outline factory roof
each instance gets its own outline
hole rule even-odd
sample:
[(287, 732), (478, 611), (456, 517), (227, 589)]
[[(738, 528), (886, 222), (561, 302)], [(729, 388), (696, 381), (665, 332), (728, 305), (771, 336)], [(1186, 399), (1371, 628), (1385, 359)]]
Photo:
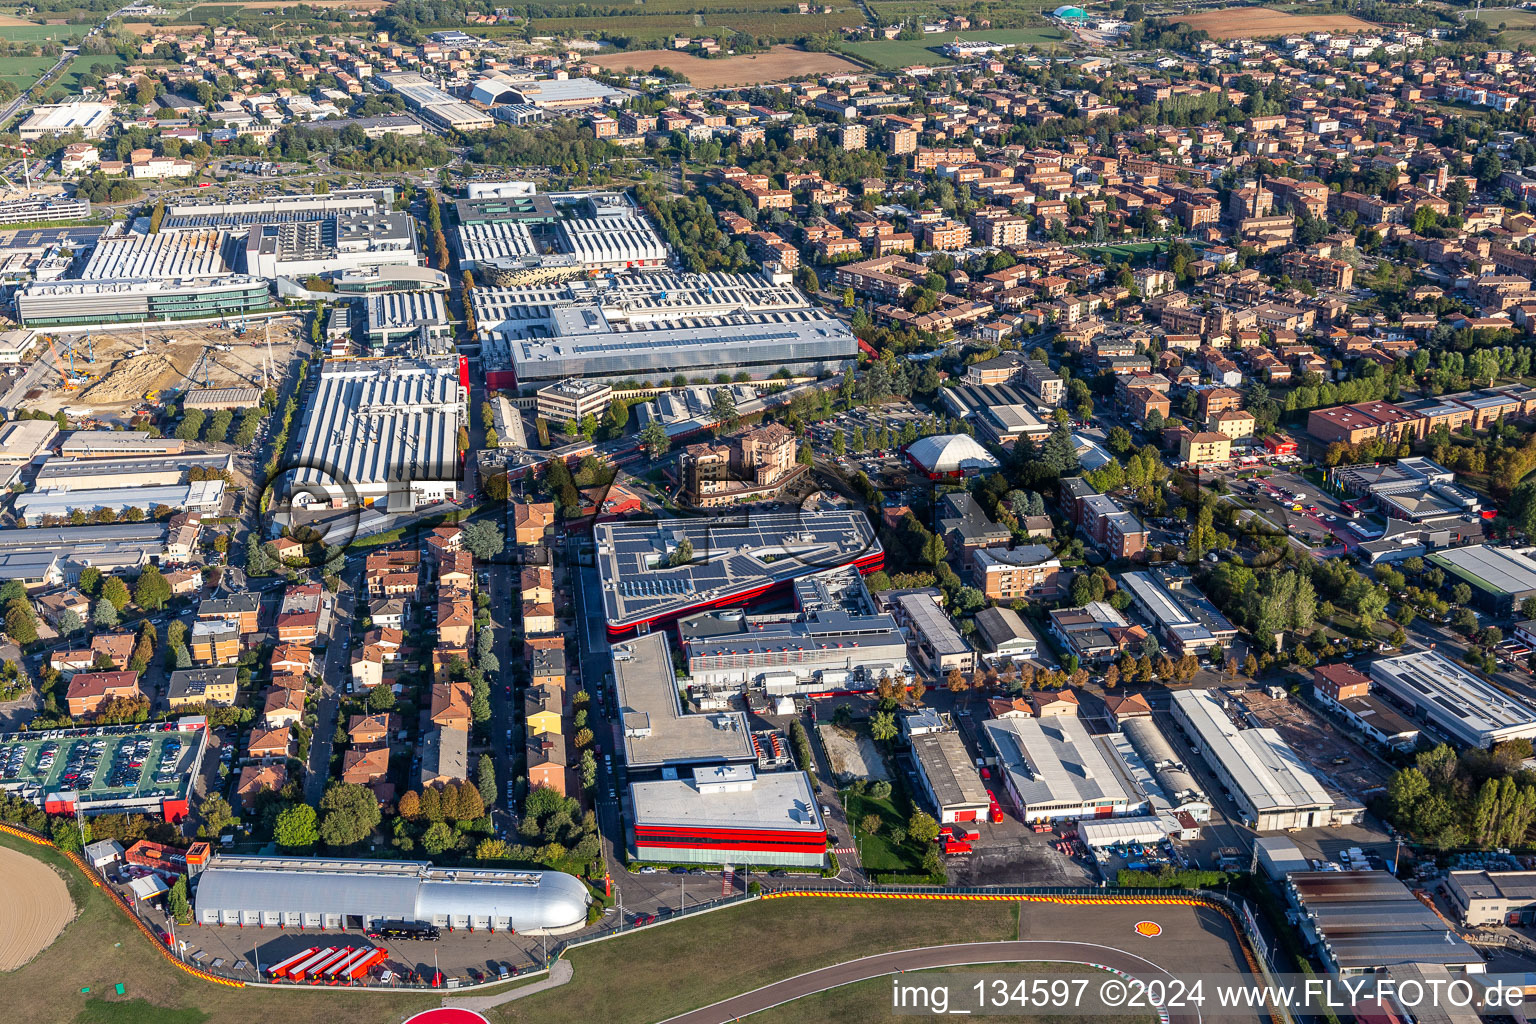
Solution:
[(185, 471), (192, 468), (226, 470), (233, 467), (233, 456), (228, 453), (181, 453), (176, 455), (131, 456), (119, 458), (75, 458), (64, 456), (50, 456), (37, 468), (35, 485), (39, 490), (71, 488), (73, 481), (97, 477), (114, 477), (131, 480), (150, 474), (160, 474), (175, 470)]
[(943, 731), (917, 734), (911, 737), (911, 744), (922, 772), (936, 796), (941, 809), (954, 807), (982, 809), (989, 805), (988, 794), (957, 732)]
[(695, 768), (691, 778), (635, 782), (630, 785), (636, 828), (679, 826), (719, 830), (803, 832), (818, 833), (826, 830), (808, 777), (804, 771), (757, 774), (749, 764)]
[(189, 230), (185, 231), (167, 231), (146, 235), (133, 234), (103, 238), (98, 241), (81, 275), (84, 280), (155, 278), (193, 279), (226, 276), (233, 270), (226, 256), (227, 235), (219, 230)]
[(1524, 595), (1536, 592), (1536, 560), (1530, 556), (1529, 550), (1514, 550), (1478, 544), (1435, 552), (1429, 556), (1429, 560), (1452, 572), (1486, 592), (1494, 594)]
[(220, 478), (172, 485), (140, 487), (128, 486), (104, 488), (64, 488), (41, 490), (17, 496), (14, 505), (17, 514), (32, 517), (47, 515), (64, 515), (76, 509), (89, 513), (103, 508), (121, 512), (131, 508), (137, 508), (147, 513), (160, 504), (177, 510), (188, 509), (215, 511), (222, 505), (226, 485)]
[(420, 922), (439, 916), (482, 916), (493, 910), (511, 915), (513, 928), (523, 932), (567, 928), (584, 922), (589, 898), (583, 884), (573, 876), (553, 871), (517, 871), (475, 867), (442, 869), (427, 862), (238, 856), (216, 855), (199, 876), (194, 899), (199, 918), (207, 911), (236, 910), (330, 913)]
[(462, 403), (458, 374), (452, 361), (415, 360), (366, 365), (326, 363), (305, 414), (300, 434), (299, 463), (306, 467), (292, 475), (295, 486), (357, 487), (418, 480), (456, 480), (459, 474), (457, 439)]
[(614, 675), (623, 735), (625, 762), (631, 770), (644, 770), (700, 762), (748, 762), (756, 759), (746, 718), (742, 712), (685, 714), (677, 685), (665, 632), (653, 632), (612, 646)]
[(1185, 645), (1205, 645), (1231, 637), (1236, 631), (1234, 626), (1194, 584), (1187, 569), (1180, 567), (1169, 569), (1161, 567), (1152, 570), (1125, 573), (1120, 582), (1164, 631)]
[(1049, 804), (1090, 805), (1116, 802), (1132, 808), (1145, 799), (1114, 746), (1090, 735), (1082, 720), (1072, 714), (1042, 718), (1014, 717), (987, 720), (983, 724), (1016, 793), (1029, 805)]
[(1434, 650), (1422, 650), (1390, 658), (1378, 659), (1369, 666), (1372, 681), (1399, 701), (1415, 709), (1459, 742), (1485, 747), (1506, 739), (1536, 737), (1536, 714), (1525, 704), (1505, 695), (1502, 691)]
[(1251, 807), (1258, 812), (1303, 808), (1331, 808), (1335, 803), (1315, 777), (1275, 730), (1267, 728), (1238, 729), (1208, 689), (1190, 689), (1173, 693), (1174, 701), (1199, 735), (1205, 756), (1218, 762), (1228, 778), (1234, 781)]
[[(806, 575), (880, 555), (882, 550), (864, 513), (836, 510), (798, 513), (756, 513), (633, 523), (598, 523), (594, 528), (597, 562), (603, 594), (604, 610), (610, 629), (631, 627), (707, 604), (745, 597)], [(681, 566), (666, 565), (685, 537), (695, 552), (692, 560)]]
[(1482, 899), (1498, 899), (1536, 903), (1536, 871), (1479, 871), (1451, 871), (1451, 877), (1458, 886), (1471, 897)]
[(940, 592), (934, 588), (908, 592), (891, 592), (883, 596), (900, 609), (902, 617), (916, 629), (933, 650), (936, 657), (964, 654), (972, 650), (939, 602)]
[(1483, 965), (1483, 957), (1450, 929), (1438, 913), (1421, 902), (1403, 883), (1385, 871), (1300, 872), (1289, 874), (1287, 884), (1295, 901), (1312, 923), (1329, 958), (1343, 971), (1368, 971), (1406, 964)]

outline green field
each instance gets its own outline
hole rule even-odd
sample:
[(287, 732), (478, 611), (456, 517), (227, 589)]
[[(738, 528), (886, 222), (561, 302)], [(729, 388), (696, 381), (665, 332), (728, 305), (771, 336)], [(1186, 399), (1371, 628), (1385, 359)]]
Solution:
[[(624, 1024), (661, 1020), (817, 967), (896, 949), (964, 941), (994, 941), (1018, 937), (1018, 905), (1011, 903), (955, 903), (821, 898), (776, 899), (729, 909), (572, 950), (568, 957), (576, 971), (571, 984), (496, 1008), (486, 1015), (499, 1024), (588, 1024), (597, 1019)], [(677, 965), (694, 965), (699, 969), (679, 969)]]
[[(954, 34), (932, 34), (923, 40), (881, 40), (841, 43), (837, 48), (871, 64), (894, 68), (920, 64), (932, 65), (955, 63), (938, 51), (941, 46), (953, 40)], [(1036, 28), (1004, 29), (958, 33), (960, 39), (967, 41), (989, 41), (1014, 44), (1021, 47), (1056, 47), (1066, 40), (1065, 33), (1051, 25)]]
[(627, 37), (638, 42), (671, 40), (676, 35), (691, 36), (706, 35), (733, 30), (760, 36), (790, 39), (798, 36), (839, 30), (843, 27), (864, 24), (864, 17), (853, 7), (827, 15), (788, 15), (773, 7), (742, 12), (739, 7), (756, 4), (726, 4), (736, 10), (710, 12), (707, 6), (700, 8), (700, 13), (689, 13), (673, 10), (667, 12), (626, 14), (613, 17), (559, 17), (534, 19), (533, 30), (536, 35), (606, 35), (610, 37)]
[(100, 66), (106, 69), (105, 73), (97, 72), (99, 78), (126, 67), (126, 62), (119, 54), (83, 54), (76, 57), (59, 76), (58, 85), (71, 94), (79, 92), (79, 80), (84, 74), (91, 73), (93, 68)]
[[(891, 979), (879, 978), (856, 983), (800, 999), (751, 1015), (749, 1024), (862, 1024), (866, 1022), (887, 1022), (893, 1020)], [(1043, 963), (1016, 963), (961, 967), (909, 972), (903, 976), (918, 984), (939, 982), (946, 975), (966, 974), (1039, 975), (1082, 977), (1089, 980), (1090, 985), (1105, 977), (1102, 973), (1078, 966)], [(1078, 1024), (1084, 1017), (1067, 1013), (1031, 1015), (1006, 1014), (1007, 1021), (1035, 1024)], [(1131, 1015), (1122, 1019), (1124, 1024), (1149, 1024), (1155, 1017)], [(958, 998), (960, 986), (974, 984), (974, 979), (953, 983), (952, 997)]]
[[(19, 88), (24, 89), (30, 86), (44, 72), (54, 65), (56, 57), (25, 57), (7, 56), (0, 58), (0, 78), (10, 81)], [(7, 32), (8, 28), (0, 26), (0, 33)]]
[(84, 36), (92, 26), (85, 24), (74, 24), (70, 25), (0, 25), (0, 38), (15, 42), (72, 41)]

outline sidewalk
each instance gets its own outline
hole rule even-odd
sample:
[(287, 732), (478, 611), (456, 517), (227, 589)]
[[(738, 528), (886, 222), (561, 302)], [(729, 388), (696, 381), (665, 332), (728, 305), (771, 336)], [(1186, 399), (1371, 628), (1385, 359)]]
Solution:
[(500, 994), (475, 997), (444, 997), (443, 1007), (453, 1007), (480, 1012), (531, 995), (567, 984), (573, 977), (573, 967), (568, 961), (561, 959), (554, 962), (551, 966), (548, 977), (534, 983), (517, 987)]

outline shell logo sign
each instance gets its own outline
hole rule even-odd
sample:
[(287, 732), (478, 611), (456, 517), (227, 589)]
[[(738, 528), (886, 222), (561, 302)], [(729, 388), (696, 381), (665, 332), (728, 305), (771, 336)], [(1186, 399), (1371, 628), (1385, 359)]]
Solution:
[(1136, 923), (1134, 927), (1137, 934), (1143, 937), (1151, 938), (1160, 936), (1162, 929), (1158, 923), (1149, 920), (1145, 920)]
[(409, 1018), (404, 1024), (490, 1024), (485, 1018), (476, 1012), (460, 1008), (447, 1007), (428, 1010)]

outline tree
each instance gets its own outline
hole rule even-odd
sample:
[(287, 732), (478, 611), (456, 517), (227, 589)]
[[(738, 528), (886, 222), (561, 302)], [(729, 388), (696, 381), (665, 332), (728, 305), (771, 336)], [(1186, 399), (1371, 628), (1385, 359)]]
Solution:
[(877, 835), (881, 828), (883, 822), (879, 814), (873, 813), (865, 814), (860, 820), (859, 825), (861, 831), (867, 835), (872, 836)]
[(932, 843), (936, 840), (939, 834), (939, 824), (932, 816), (923, 811), (917, 810), (911, 815), (907, 828), (907, 833), (909, 838), (920, 845)]
[(68, 636), (73, 634), (84, 628), (84, 623), (80, 615), (72, 609), (65, 609), (59, 616), (57, 624), (58, 631), (63, 635)]
[(595, 788), (597, 780), (597, 764), (596, 757), (592, 749), (588, 748), (582, 751), (579, 768), (583, 789), (590, 790)]
[(131, 595), (125, 582), (116, 576), (110, 576), (103, 581), (101, 589), (102, 596), (111, 603), (116, 611), (120, 612), (131, 602)]
[(478, 560), (487, 561), (504, 551), (505, 541), (500, 525), (490, 520), (478, 520), (463, 528), (461, 539), (465, 548)]
[(171, 599), (170, 585), (157, 567), (151, 564), (143, 569), (137, 582), (134, 593), (134, 599), (139, 606), (147, 610), (154, 611), (161, 610)]
[(1472, 592), (1470, 585), (1463, 583), (1458, 583), (1453, 586), (1451, 591), (1452, 603), (1459, 605), (1465, 605), (1471, 600)]
[(119, 617), (117, 609), (107, 598), (100, 598), (95, 603), (93, 609), (92, 620), (95, 625), (109, 629), (118, 625)]
[(675, 548), (668, 558), (668, 566), (673, 567), (686, 565), (693, 561), (695, 551), (689, 538), (685, 536), (678, 541)]
[(273, 836), (275, 842), (282, 848), (290, 850), (307, 850), (313, 847), (320, 837), (315, 808), (307, 804), (295, 804), (287, 807), (277, 815), (275, 822)]
[(38, 641), (38, 635), (36, 619), (29, 602), (24, 598), (12, 599), (6, 607), (4, 620), (7, 634), (20, 645), (25, 646)]
[(371, 712), (387, 712), (395, 706), (396, 698), (391, 685), (381, 684), (373, 687), (370, 691), (368, 697), (368, 707)]
[(728, 426), (735, 422), (737, 414), (735, 398), (734, 394), (729, 387), (719, 387), (714, 390), (711, 397), (711, 414), (720, 426)]
[(94, 566), (88, 566), (81, 571), (77, 585), (77, 589), (87, 596), (95, 597), (100, 587), (102, 576), (100, 569)]
[(648, 458), (653, 461), (657, 460), (666, 454), (670, 446), (670, 441), (664, 427), (659, 420), (651, 419), (639, 432), (638, 439)]
[(889, 742), (897, 737), (899, 730), (893, 713), (888, 711), (874, 713), (870, 721), (870, 729), (871, 737), (878, 742)]
[(362, 785), (337, 782), (330, 785), (321, 800), (320, 808), (324, 813), (319, 836), (328, 846), (337, 847), (351, 846), (365, 839), (380, 822), (381, 814), (377, 799), (369, 788)]
[(480, 841), (475, 847), (474, 856), (476, 860), (487, 861), (509, 859), (510, 851), (506, 842), (500, 839), (488, 838)]
[(192, 912), (188, 896), (188, 889), (186, 875), (179, 876), (167, 895), (167, 905), (170, 912), (178, 924), (187, 925), (192, 924)]
[(436, 822), (429, 826), (421, 837), (422, 848), (430, 856), (439, 856), (454, 845), (454, 830), (444, 822)]
[(223, 796), (215, 793), (207, 796), (198, 807), (207, 833), (210, 838), (217, 836), (234, 819), (233, 809)]
[(493, 758), (487, 754), (481, 754), (478, 760), (477, 765), (476, 781), (483, 805), (487, 807), (493, 806), (497, 799), (497, 783)]

